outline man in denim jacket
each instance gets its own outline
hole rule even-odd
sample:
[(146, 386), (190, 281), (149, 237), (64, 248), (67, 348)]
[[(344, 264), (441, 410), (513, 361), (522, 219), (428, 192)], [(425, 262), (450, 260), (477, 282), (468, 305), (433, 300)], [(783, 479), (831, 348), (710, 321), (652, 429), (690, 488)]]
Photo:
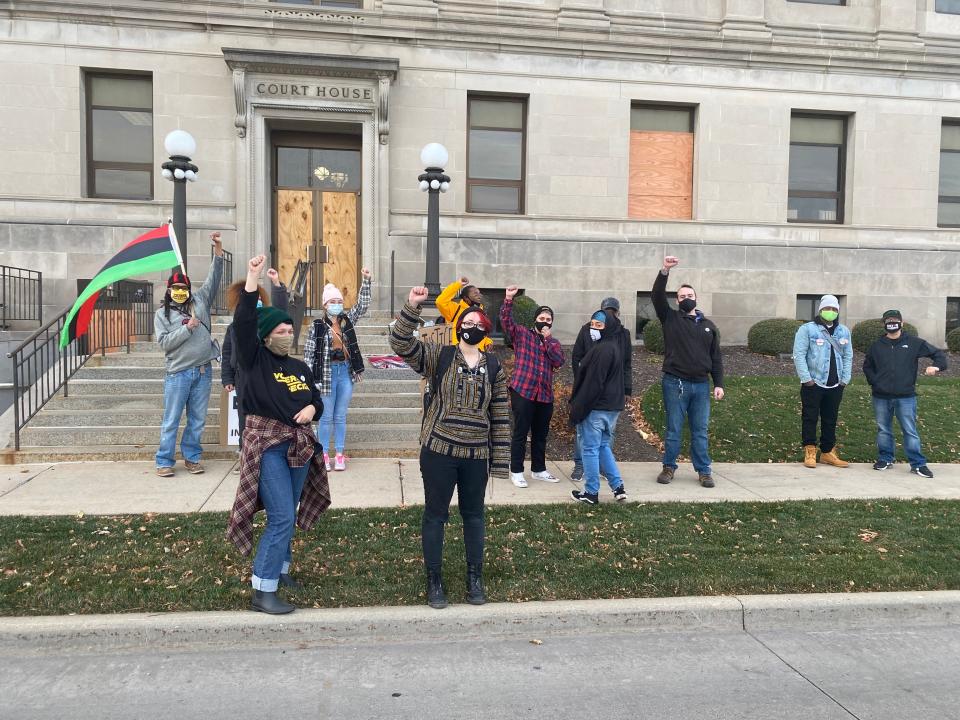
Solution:
[(848, 467), (849, 463), (839, 458), (836, 449), (836, 424), (844, 387), (851, 381), (853, 354), (850, 329), (839, 323), (839, 301), (834, 295), (825, 295), (820, 299), (816, 319), (804, 324), (797, 331), (794, 342), (793, 359), (801, 384), (802, 418), (802, 441), (804, 449), (804, 466), (815, 469), (817, 462), (817, 424), (819, 419), (821, 428), (820, 441), (820, 462), (837, 467)]

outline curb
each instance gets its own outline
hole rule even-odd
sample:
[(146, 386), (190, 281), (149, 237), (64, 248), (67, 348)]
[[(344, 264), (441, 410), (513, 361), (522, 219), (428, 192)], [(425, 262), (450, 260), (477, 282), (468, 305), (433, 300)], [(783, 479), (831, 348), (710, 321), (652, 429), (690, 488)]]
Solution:
[(169, 649), (216, 645), (246, 646), (441, 641), (455, 639), (510, 637), (538, 640), (554, 635), (586, 633), (679, 631), (764, 632), (780, 630), (821, 631), (896, 624), (928, 625), (960, 623), (960, 591), (701, 597), (511, 603), (494, 603), (481, 607), (455, 605), (439, 612), (423, 606), (300, 610), (289, 616), (272, 616), (249, 612), (208, 612), (0, 618), (0, 655), (45, 652), (83, 652), (142, 648), (148, 645)]

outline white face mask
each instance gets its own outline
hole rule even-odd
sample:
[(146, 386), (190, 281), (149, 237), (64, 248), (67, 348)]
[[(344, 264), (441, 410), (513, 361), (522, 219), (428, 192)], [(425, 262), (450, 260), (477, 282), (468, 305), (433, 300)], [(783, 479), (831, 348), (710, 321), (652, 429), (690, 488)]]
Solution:
[(601, 331), (594, 328), (590, 328), (590, 336), (593, 341), (599, 341), (601, 338)]

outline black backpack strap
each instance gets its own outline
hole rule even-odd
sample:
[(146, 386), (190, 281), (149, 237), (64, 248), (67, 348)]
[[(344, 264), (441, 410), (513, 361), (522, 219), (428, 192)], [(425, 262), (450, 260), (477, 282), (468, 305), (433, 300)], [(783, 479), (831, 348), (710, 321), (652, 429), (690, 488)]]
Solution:
[(491, 388), (495, 385), (497, 375), (500, 369), (500, 365), (499, 360), (495, 353), (489, 351), (485, 351), (487, 374), (490, 382)]

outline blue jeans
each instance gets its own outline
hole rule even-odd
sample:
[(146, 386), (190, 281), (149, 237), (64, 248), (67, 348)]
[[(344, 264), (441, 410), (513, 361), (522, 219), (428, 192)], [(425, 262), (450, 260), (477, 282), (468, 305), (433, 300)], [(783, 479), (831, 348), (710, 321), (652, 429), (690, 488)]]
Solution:
[(921, 442), (916, 428), (917, 406), (917, 398), (915, 396), (905, 398), (885, 399), (873, 397), (872, 401), (878, 430), (877, 436), (878, 460), (890, 463), (894, 462), (895, 444), (892, 422), (895, 414), (903, 433), (903, 447), (912, 469), (925, 465), (927, 461), (921, 451)]
[(613, 491), (623, 484), (611, 447), (616, 424), (620, 413), (616, 411), (593, 410), (577, 427), (577, 435), (581, 450), (584, 470), (584, 492), (594, 495), (599, 494), (601, 472)]
[(331, 367), (331, 394), (322, 396), (323, 404), (323, 412), (318, 424), (318, 438), (328, 455), (330, 446), (329, 442), (332, 424), (334, 432), (334, 447), (337, 454), (342, 454), (345, 446), (346, 432), (346, 418), (353, 391), (353, 385), (350, 366), (348, 362), (332, 362)]
[(271, 446), (261, 458), (259, 489), (259, 496), (267, 515), (267, 524), (259, 542), (253, 566), (252, 587), (265, 592), (276, 592), (280, 574), (288, 570), (291, 557), (291, 541), (294, 533), (297, 509), (310, 466), (309, 462), (301, 467), (292, 467), (288, 464), (287, 453), (290, 441)]
[(167, 374), (164, 381), (164, 409), (159, 447), (156, 456), (156, 467), (171, 467), (175, 465), (176, 442), (179, 423), (185, 408), (187, 418), (181, 441), (181, 454), (186, 461), (199, 462), (202, 454), (201, 437), (204, 430), (210, 395), (212, 375), (210, 363), (203, 366)]
[[(574, 442), (573, 460), (575, 467), (583, 467), (582, 453), (579, 433), (575, 433)], [(616, 428), (613, 428), (610, 444), (612, 446), (615, 439), (615, 432)]]
[(711, 460), (708, 450), (708, 429), (710, 410), (710, 385), (708, 381), (693, 382), (666, 374), (662, 378), (663, 399), (666, 415), (666, 427), (665, 448), (662, 465), (677, 469), (676, 461), (680, 451), (684, 421), (688, 420), (691, 439), (691, 455), (694, 468), (699, 474), (711, 474)]

